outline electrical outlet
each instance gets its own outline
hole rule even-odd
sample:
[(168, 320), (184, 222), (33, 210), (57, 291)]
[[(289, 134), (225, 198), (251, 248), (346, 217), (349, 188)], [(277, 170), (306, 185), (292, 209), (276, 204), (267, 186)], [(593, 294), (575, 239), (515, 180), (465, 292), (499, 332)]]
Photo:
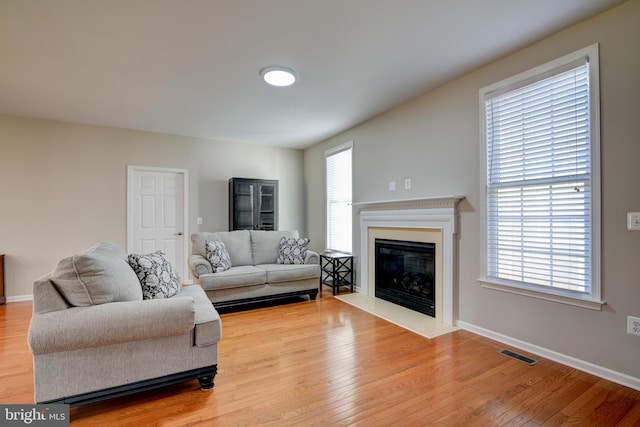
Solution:
[(631, 316), (628, 316), (627, 321), (627, 333), (629, 334), (636, 335), (640, 336), (640, 318)]
[(405, 189), (410, 189), (411, 187), (411, 180), (412, 179), (408, 178), (406, 179), (405, 180)]
[(628, 212), (627, 215), (627, 229), (631, 231), (640, 231), (640, 212)]
[(396, 189), (396, 183), (395, 181), (391, 181), (388, 183), (388, 187), (389, 191), (395, 191)]
[(203, 223), (203, 218), (201, 217), (197, 217), (196, 220), (197, 225), (202, 225)]

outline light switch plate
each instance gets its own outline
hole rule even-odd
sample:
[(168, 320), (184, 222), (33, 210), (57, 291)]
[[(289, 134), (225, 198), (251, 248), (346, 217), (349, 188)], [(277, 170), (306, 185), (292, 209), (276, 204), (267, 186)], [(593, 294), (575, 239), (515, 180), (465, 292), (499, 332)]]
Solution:
[(627, 229), (633, 231), (640, 231), (640, 212), (628, 212), (627, 215)]

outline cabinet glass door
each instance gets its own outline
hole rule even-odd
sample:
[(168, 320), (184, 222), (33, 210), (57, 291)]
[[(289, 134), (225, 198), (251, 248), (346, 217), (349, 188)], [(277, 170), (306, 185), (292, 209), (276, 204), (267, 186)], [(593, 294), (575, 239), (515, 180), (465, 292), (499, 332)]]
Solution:
[(257, 211), (258, 218), (257, 219), (258, 229), (265, 230), (275, 230), (275, 187), (273, 184), (258, 184), (258, 201), (259, 205)]
[(254, 185), (250, 183), (236, 183), (236, 195), (235, 193), (236, 200), (236, 210), (235, 212), (237, 229), (253, 229), (254, 225)]

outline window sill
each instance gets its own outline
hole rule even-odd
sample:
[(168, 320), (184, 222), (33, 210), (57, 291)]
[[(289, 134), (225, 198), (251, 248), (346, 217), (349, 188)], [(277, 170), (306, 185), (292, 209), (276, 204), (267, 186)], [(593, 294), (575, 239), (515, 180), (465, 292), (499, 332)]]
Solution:
[(598, 311), (601, 311), (602, 307), (607, 302), (587, 299), (566, 295), (561, 295), (523, 287), (517, 287), (493, 281), (484, 280), (480, 279), (479, 282), (483, 288), (506, 292), (529, 297), (575, 306)]

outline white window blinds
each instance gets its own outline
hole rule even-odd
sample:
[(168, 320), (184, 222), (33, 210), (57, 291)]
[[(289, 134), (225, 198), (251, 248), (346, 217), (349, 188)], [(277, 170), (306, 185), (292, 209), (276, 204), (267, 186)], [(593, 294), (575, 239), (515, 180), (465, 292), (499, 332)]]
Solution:
[(589, 63), (586, 58), (550, 71), (541, 76), (485, 94), (486, 134), (486, 194), (487, 276), (489, 280), (591, 294), (592, 234), (591, 147)]
[(326, 202), (327, 214), (327, 249), (342, 252), (352, 253), (352, 147), (350, 143), (326, 154), (326, 162), (327, 198)]

